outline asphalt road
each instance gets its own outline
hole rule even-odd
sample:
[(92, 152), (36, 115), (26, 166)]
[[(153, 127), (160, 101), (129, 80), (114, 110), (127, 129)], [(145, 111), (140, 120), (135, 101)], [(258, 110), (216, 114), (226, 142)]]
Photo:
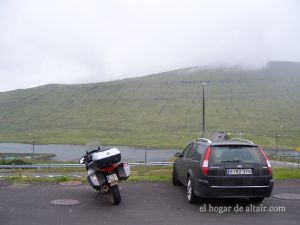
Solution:
[[(113, 206), (107, 197), (101, 196), (95, 200), (96, 193), (87, 185), (76, 186), (44, 185), (39, 185), (20, 187), (10, 187), (6, 184), (2, 183), (0, 186), (0, 225), (24, 225), (28, 224), (33, 225), (52, 225), (61, 224), (65, 225), (88, 224), (94, 225), (98, 224), (147, 225), (165, 225), (169, 224), (176, 225), (202, 224), (243, 225), (254, 224), (279, 225), (300, 224), (300, 200), (282, 200), (272, 197), (265, 200), (263, 205), (267, 207), (281, 207), (285, 208), (285, 212), (236, 212), (233, 210), (237, 203), (245, 209), (251, 203), (244, 201), (232, 201), (228, 200), (208, 201), (204, 203), (192, 205), (185, 200), (185, 189), (182, 187), (174, 187), (171, 183), (165, 182), (127, 182), (121, 184), (122, 190), (122, 203), (118, 206)], [(300, 180), (280, 180), (275, 183), (274, 194), (290, 192), (300, 194)], [(73, 199), (81, 201), (81, 204), (72, 206), (61, 206), (53, 205), (49, 202), (56, 199)], [(223, 213), (210, 210), (212, 206), (216, 209), (221, 209), (228, 206), (232, 206), (232, 211)]]

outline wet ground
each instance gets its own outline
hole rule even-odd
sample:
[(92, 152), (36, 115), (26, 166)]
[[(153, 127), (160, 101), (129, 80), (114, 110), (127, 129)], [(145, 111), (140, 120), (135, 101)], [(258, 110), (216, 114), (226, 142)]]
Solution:
[[(185, 191), (184, 187), (174, 187), (170, 182), (125, 182), (121, 184), (122, 203), (118, 206), (113, 206), (105, 195), (95, 199), (96, 193), (87, 185), (72, 186), (52, 185), (25, 185), (21, 186), (2, 183), (0, 189), (0, 224), (24, 225), (25, 224), (38, 225), (42, 224), (46, 225), (61, 224), (67, 225), (84, 224), (107, 224), (138, 225), (147, 224), (152, 225), (162, 224), (166, 225), (213, 224), (241, 224), (246, 225), (253, 224), (280, 225), (299, 224), (300, 218), (300, 200), (285, 200), (272, 197), (266, 199), (262, 205), (253, 205), (245, 200), (216, 200), (192, 205), (187, 202), (185, 198)], [(300, 194), (300, 180), (280, 180), (276, 181), (273, 194), (291, 193)], [(80, 204), (69, 206), (52, 205), (51, 200), (67, 199), (80, 201)]]

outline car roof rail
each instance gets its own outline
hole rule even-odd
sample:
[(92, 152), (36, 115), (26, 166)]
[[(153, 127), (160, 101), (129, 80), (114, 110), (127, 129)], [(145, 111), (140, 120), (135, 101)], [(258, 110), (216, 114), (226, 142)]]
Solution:
[(235, 138), (228, 140), (231, 141), (239, 141), (246, 142), (251, 144), (255, 144), (251, 141), (246, 139), (240, 138)]
[(209, 143), (213, 143), (212, 142), (210, 139), (204, 138), (199, 138), (195, 140), (197, 141)]

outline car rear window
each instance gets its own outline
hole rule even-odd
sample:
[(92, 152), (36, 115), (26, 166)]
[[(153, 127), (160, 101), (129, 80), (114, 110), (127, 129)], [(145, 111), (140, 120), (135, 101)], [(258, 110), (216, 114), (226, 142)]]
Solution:
[(252, 146), (218, 146), (214, 147), (211, 147), (210, 160), (211, 163), (217, 163), (234, 162), (257, 163), (265, 163), (264, 158), (260, 151), (258, 147)]

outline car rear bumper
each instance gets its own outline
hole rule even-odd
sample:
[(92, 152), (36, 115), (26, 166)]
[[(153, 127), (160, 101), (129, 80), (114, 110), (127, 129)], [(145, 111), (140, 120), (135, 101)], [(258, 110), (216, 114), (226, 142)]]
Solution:
[(273, 180), (270, 180), (269, 185), (259, 185), (239, 186), (210, 186), (207, 180), (197, 179), (195, 179), (193, 183), (194, 191), (197, 196), (205, 198), (235, 198), (256, 197), (270, 197), (272, 193), (274, 182)]

